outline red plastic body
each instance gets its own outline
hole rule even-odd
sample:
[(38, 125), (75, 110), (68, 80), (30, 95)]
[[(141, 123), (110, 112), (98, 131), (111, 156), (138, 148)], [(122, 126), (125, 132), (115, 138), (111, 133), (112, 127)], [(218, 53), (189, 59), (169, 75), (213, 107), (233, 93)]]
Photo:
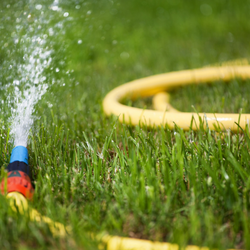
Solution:
[[(0, 190), (1, 188), (1, 193), (4, 194), (12, 192), (18, 192), (24, 195), (26, 198), (31, 199), (32, 199), (34, 191), (34, 189), (32, 186), (29, 176), (25, 173), (21, 171), (15, 170), (17, 171), (11, 171), (8, 173), (8, 177), (6, 181), (5, 179), (2, 180)], [(6, 186), (6, 182), (7, 180), (7, 184)]]

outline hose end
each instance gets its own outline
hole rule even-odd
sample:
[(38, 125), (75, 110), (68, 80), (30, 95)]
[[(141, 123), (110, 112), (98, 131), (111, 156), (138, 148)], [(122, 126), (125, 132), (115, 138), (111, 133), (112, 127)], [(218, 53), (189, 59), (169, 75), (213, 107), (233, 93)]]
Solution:
[(34, 189), (31, 183), (30, 177), (25, 173), (21, 171), (11, 171), (8, 173), (8, 177), (2, 180), (1, 185), (1, 193), (3, 194), (7, 194), (13, 192), (18, 192), (20, 193), (28, 199), (32, 199), (34, 191)]
[(30, 173), (28, 163), (28, 151), (26, 147), (22, 146), (17, 146), (12, 150), (10, 162), (7, 168), (8, 172), (8, 174), (7, 178), (3, 179), (1, 183), (0, 188), (2, 194), (7, 194), (11, 192), (18, 192), (25, 196), (27, 198), (31, 200), (34, 192), (34, 189), (31, 183), (30, 177)]
[(17, 161), (23, 162), (27, 164), (28, 166), (28, 151), (26, 147), (22, 146), (16, 146), (12, 151), (11, 156), (10, 163)]

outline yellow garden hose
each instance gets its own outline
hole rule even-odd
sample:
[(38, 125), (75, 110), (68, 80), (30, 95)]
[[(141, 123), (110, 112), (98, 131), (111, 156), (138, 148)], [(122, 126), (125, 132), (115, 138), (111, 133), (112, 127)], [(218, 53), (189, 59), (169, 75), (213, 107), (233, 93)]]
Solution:
[[(104, 249), (111, 250), (178, 250), (179, 248), (178, 244), (173, 244), (165, 242), (164, 243), (160, 242), (153, 242), (148, 240), (144, 240), (122, 237), (117, 236), (113, 236), (106, 234), (102, 235), (95, 236), (100, 243), (99, 248), (100, 250)], [(65, 237), (73, 232), (70, 227), (65, 227), (62, 223), (56, 222), (45, 216), (43, 216), (36, 210), (30, 207), (28, 201), (23, 195), (18, 192), (12, 192), (7, 194), (7, 199), (9, 199), (11, 208), (16, 212), (18, 212), (23, 215), (27, 216), (33, 221), (47, 223), (54, 237)], [(206, 247), (201, 247), (190, 245), (182, 249), (185, 250), (210, 250)]]
[[(244, 130), (248, 124), (249, 126), (250, 114), (239, 114), (209, 113), (179, 112), (168, 103), (169, 99), (168, 94), (161, 92), (171, 90), (177, 87), (193, 84), (205, 83), (215, 81), (228, 81), (235, 78), (246, 79), (250, 79), (250, 66), (248, 65), (242, 66), (233, 65), (229, 66), (211, 67), (175, 72), (165, 73), (136, 80), (117, 87), (107, 94), (103, 101), (103, 106), (104, 112), (108, 115), (112, 114), (118, 116), (120, 121), (123, 122), (134, 125), (141, 124), (152, 127), (155, 126), (164, 126), (167, 124), (170, 128), (174, 128), (175, 124), (180, 127), (186, 130), (191, 129), (196, 130), (200, 128), (200, 120), (203, 121), (203, 126), (207, 126), (211, 129), (219, 126), (223, 129), (230, 129), (235, 132), (238, 129), (237, 122)], [(153, 104), (156, 110), (146, 110), (133, 107), (129, 107), (120, 103), (124, 99), (128, 97), (135, 99), (139, 97), (145, 97), (154, 95), (157, 94), (153, 100)], [(192, 127), (190, 127), (192, 119)]]
[(32, 221), (41, 222), (47, 223), (49, 227), (52, 234), (56, 237), (62, 237), (66, 236), (66, 231), (70, 233), (71, 231), (70, 227), (66, 227), (62, 224), (58, 222), (55, 222), (48, 217), (44, 216), (43, 216), (36, 210), (30, 207), (27, 200), (21, 193), (17, 192), (9, 192), (6, 197), (10, 200), (10, 205), (12, 209), (16, 212), (18, 212), (23, 215), (28, 215), (29, 217)]
[[(178, 250), (179, 248), (177, 244), (154, 242), (148, 240), (144, 240), (134, 239), (124, 237), (112, 236), (106, 234), (100, 235), (95, 238), (101, 242), (98, 249), (117, 250), (137, 250), (141, 249), (146, 250)], [(54, 237), (65, 237), (72, 232), (71, 227), (66, 227), (62, 224), (58, 222), (55, 222), (49, 218), (41, 215), (38, 211), (30, 207), (26, 198), (21, 194), (17, 192), (12, 192), (8, 194), (7, 193), (7, 197), (10, 201), (10, 205), (13, 210), (20, 213), (20, 214), (29, 216), (30, 220), (34, 221), (39, 222), (47, 223)], [(201, 248), (197, 246), (187, 246), (184, 250), (210, 250), (206, 246)]]

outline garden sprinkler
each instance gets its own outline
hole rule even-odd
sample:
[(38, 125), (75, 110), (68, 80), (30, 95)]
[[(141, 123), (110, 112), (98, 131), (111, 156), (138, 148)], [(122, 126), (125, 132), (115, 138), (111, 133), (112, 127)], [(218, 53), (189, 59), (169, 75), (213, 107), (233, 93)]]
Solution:
[(11, 155), (10, 162), (7, 168), (8, 174), (7, 179), (5, 178), (2, 180), (1, 185), (1, 193), (4, 194), (8, 194), (13, 192), (17, 192), (21, 194), (26, 198), (31, 200), (34, 192), (34, 189), (31, 183), (30, 176), (30, 172), (28, 162), (28, 151), (26, 147), (22, 146), (16, 146), (12, 151)]

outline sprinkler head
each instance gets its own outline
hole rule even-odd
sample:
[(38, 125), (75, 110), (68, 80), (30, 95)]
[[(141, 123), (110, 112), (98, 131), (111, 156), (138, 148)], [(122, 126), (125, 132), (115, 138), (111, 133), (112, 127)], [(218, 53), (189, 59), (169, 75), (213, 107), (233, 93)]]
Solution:
[(4, 194), (12, 192), (18, 192), (25, 196), (26, 198), (31, 199), (33, 195), (34, 191), (34, 189), (31, 183), (30, 177), (30, 173), (28, 163), (28, 151), (26, 147), (22, 146), (17, 146), (12, 150), (10, 162), (7, 168), (8, 172), (8, 176), (7, 179), (3, 179), (1, 183), (0, 190), (1, 188), (1, 193)]

